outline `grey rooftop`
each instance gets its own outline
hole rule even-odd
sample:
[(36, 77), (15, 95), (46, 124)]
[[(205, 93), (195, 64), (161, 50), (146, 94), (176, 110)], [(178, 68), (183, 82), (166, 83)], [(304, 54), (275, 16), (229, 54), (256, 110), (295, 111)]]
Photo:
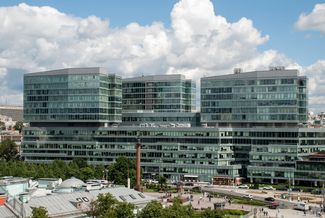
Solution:
[(185, 80), (185, 76), (180, 74), (172, 74), (168, 75), (158, 75), (142, 76), (130, 78), (123, 79), (124, 82), (135, 82), (154, 81), (166, 81), (181, 80), (179, 79)]
[(54, 70), (46, 71), (31, 73), (26, 74), (26, 76), (33, 76), (52, 75), (56, 75), (75, 74), (108, 74), (106, 68), (96, 67), (87, 67), (83, 68), (69, 68)]
[(206, 77), (202, 77), (201, 80), (215, 80), (234, 79), (257, 79), (257, 78), (261, 79), (266, 78), (264, 79), (277, 77), (280, 78), (299, 77), (299, 71), (297, 70), (293, 70), (287, 69), (289, 70), (272, 70), (260, 71), (244, 72), (229, 74), (217, 76)]

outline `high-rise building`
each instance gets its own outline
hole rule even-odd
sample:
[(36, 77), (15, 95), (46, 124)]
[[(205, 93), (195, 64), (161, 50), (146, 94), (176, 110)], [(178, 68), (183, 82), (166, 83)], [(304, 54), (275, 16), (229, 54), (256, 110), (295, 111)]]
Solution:
[(209, 126), (231, 126), (235, 127), (270, 126), (278, 127), (283, 126), (295, 126), (299, 123), (306, 123), (307, 119), (307, 78), (303, 76), (299, 76), (297, 70), (286, 70), (280, 67), (275, 67), (268, 71), (258, 71), (242, 73), (238, 68), (234, 74), (201, 78), (201, 122), (205, 123)]
[(157, 75), (153, 76), (144, 76), (140, 77), (123, 79), (123, 113), (140, 111), (159, 112), (191, 112), (195, 110), (195, 96), (196, 84), (191, 80), (185, 79), (184, 75)]
[[(120, 119), (114, 118), (118, 101), (121, 96), (121, 82), (119, 76), (109, 76), (99, 73), (98, 82), (95, 78), (98, 73), (92, 74), (94, 68), (73, 69), (71, 74), (66, 70), (52, 71), (25, 75), (25, 118), (31, 123), (31, 127), (25, 128), (22, 148), (24, 160), (35, 162), (46, 162), (58, 159), (69, 161), (77, 157), (82, 158), (93, 164), (109, 164), (119, 156), (135, 158), (137, 138), (140, 135), (141, 147), (141, 166), (145, 177), (154, 177), (159, 174), (171, 180), (186, 180), (214, 181), (218, 184), (233, 180), (238, 177), (245, 177), (252, 181), (278, 182), (293, 181), (297, 183), (312, 182), (319, 185), (325, 173), (321, 169), (309, 172), (308, 178), (302, 176), (303, 169), (307, 169), (310, 162), (301, 160), (312, 153), (325, 151), (325, 128), (312, 128), (305, 125), (307, 114), (307, 78), (298, 75), (298, 71), (275, 68), (271, 70), (242, 73), (237, 70), (235, 74), (205, 78), (201, 78), (201, 114), (193, 112), (195, 86), (193, 82), (180, 75), (148, 76), (123, 80), (123, 120), (121, 125), (108, 125), (117, 123), (121, 118), (120, 114), (115, 115)], [(56, 82), (54, 75), (81, 75), (72, 82)], [(79, 114), (78, 109), (88, 108), (89, 104), (94, 104), (97, 109), (94, 114)], [(89, 93), (89, 102), (79, 91)], [(111, 114), (108, 110), (101, 110), (101, 105), (106, 109), (114, 109)]]
[(114, 75), (108, 75), (104, 68), (72, 68), (70, 69), (65, 69), (26, 74), (24, 77), (24, 118), (26, 122), (30, 122), (31, 126), (46, 126), (54, 123), (58, 126), (77, 126), (85, 123), (88, 125), (102, 126), (112, 123), (117, 123), (121, 122), (121, 116), (122, 112), (121, 103), (122, 98), (121, 87), (121, 77)]

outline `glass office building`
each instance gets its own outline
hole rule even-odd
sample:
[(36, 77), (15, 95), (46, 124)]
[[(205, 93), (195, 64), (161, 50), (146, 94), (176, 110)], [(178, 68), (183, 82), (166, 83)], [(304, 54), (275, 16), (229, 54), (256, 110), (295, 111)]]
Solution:
[(157, 75), (153, 76), (144, 76), (140, 77), (123, 79), (123, 113), (142, 111), (165, 112), (191, 112), (195, 110), (195, 96), (196, 84), (192, 80), (188, 80), (182, 75)]
[(258, 71), (242, 73), (238, 68), (234, 74), (201, 78), (201, 122), (212, 126), (216, 125), (223, 126), (245, 127), (260, 126), (294, 126), (300, 123), (306, 123), (307, 119), (307, 78), (303, 76), (299, 76), (297, 70), (286, 70), (283, 68), (273, 68), (268, 71)]
[(26, 74), (24, 77), (24, 116), (25, 122), (30, 122), (31, 126), (36, 125), (46, 125), (46, 123), (62, 123), (57, 125), (63, 125), (67, 123), (93, 123), (102, 124), (117, 123), (121, 122), (122, 109), (121, 104), (122, 98), (121, 86), (122, 84), (121, 77), (114, 75), (108, 75), (104, 68), (74, 68), (70, 69), (65, 69)]
[(218, 136), (225, 134), (218, 129), (198, 128), (171, 128), (128, 126), (121, 126), (117, 127), (88, 128), (41, 128), (37, 127), (24, 129), (24, 134), (23, 153), (26, 161), (35, 162), (47, 162), (59, 159), (61, 160), (70, 161), (77, 157), (82, 158), (93, 164), (107, 164), (112, 162), (119, 156), (126, 156), (131, 158), (135, 158), (136, 151), (134, 146), (137, 142), (137, 135), (140, 135), (141, 143), (141, 165), (145, 177), (151, 178), (158, 174), (163, 175), (169, 179), (179, 181), (183, 175), (196, 175), (202, 181), (210, 181), (216, 175), (222, 175), (234, 178), (238, 177), (241, 166), (234, 163), (235, 161), (233, 145), (222, 139)]
[[(211, 182), (214, 177), (231, 178), (244, 177), (249, 181), (284, 182), (289, 180), (295, 182), (314, 182), (319, 183), (324, 173), (322, 169), (309, 172), (313, 176), (307, 177), (301, 176), (312, 162), (301, 161), (312, 153), (325, 151), (325, 128), (313, 128), (301, 127), (307, 118), (306, 77), (299, 76), (296, 70), (277, 69), (204, 78), (201, 79), (201, 113), (193, 113), (195, 84), (179, 75), (148, 76), (123, 80), (123, 121), (118, 125), (108, 125), (118, 123), (121, 119), (121, 77), (103, 74), (101, 68), (83, 68), (81, 69), (51, 71), (25, 75), (24, 112), (26, 120), (32, 124), (23, 130), (22, 155), (27, 162), (47, 162), (59, 159), (67, 162), (79, 157), (93, 164), (111, 164), (119, 155), (134, 158), (136, 153), (135, 146), (139, 134), (141, 141), (141, 167), (146, 178), (161, 174), (172, 180), (180, 180), (187, 176), (196, 176), (201, 181)], [(89, 105), (93, 105), (96, 111), (88, 110)], [(69, 80), (70, 76), (77, 76), (73, 80)]]

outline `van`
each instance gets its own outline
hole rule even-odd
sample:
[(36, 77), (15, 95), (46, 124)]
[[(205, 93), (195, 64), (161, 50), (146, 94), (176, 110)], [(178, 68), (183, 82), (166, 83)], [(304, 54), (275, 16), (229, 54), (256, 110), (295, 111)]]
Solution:
[(298, 203), (293, 205), (295, 206), (293, 208), (296, 210), (300, 210), (304, 211), (309, 210), (309, 205), (308, 205), (305, 203)]

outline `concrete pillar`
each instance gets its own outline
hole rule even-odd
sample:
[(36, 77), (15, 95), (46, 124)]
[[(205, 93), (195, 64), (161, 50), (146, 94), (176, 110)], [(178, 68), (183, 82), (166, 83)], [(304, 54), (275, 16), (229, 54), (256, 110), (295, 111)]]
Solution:
[(317, 181), (314, 181), (314, 186), (317, 187)]
[(253, 179), (254, 178), (250, 177), (250, 183), (253, 183)]
[(274, 184), (274, 180), (275, 179), (271, 178), (271, 184)]
[(296, 180), (292, 179), (292, 185), (295, 186), (295, 181)]

